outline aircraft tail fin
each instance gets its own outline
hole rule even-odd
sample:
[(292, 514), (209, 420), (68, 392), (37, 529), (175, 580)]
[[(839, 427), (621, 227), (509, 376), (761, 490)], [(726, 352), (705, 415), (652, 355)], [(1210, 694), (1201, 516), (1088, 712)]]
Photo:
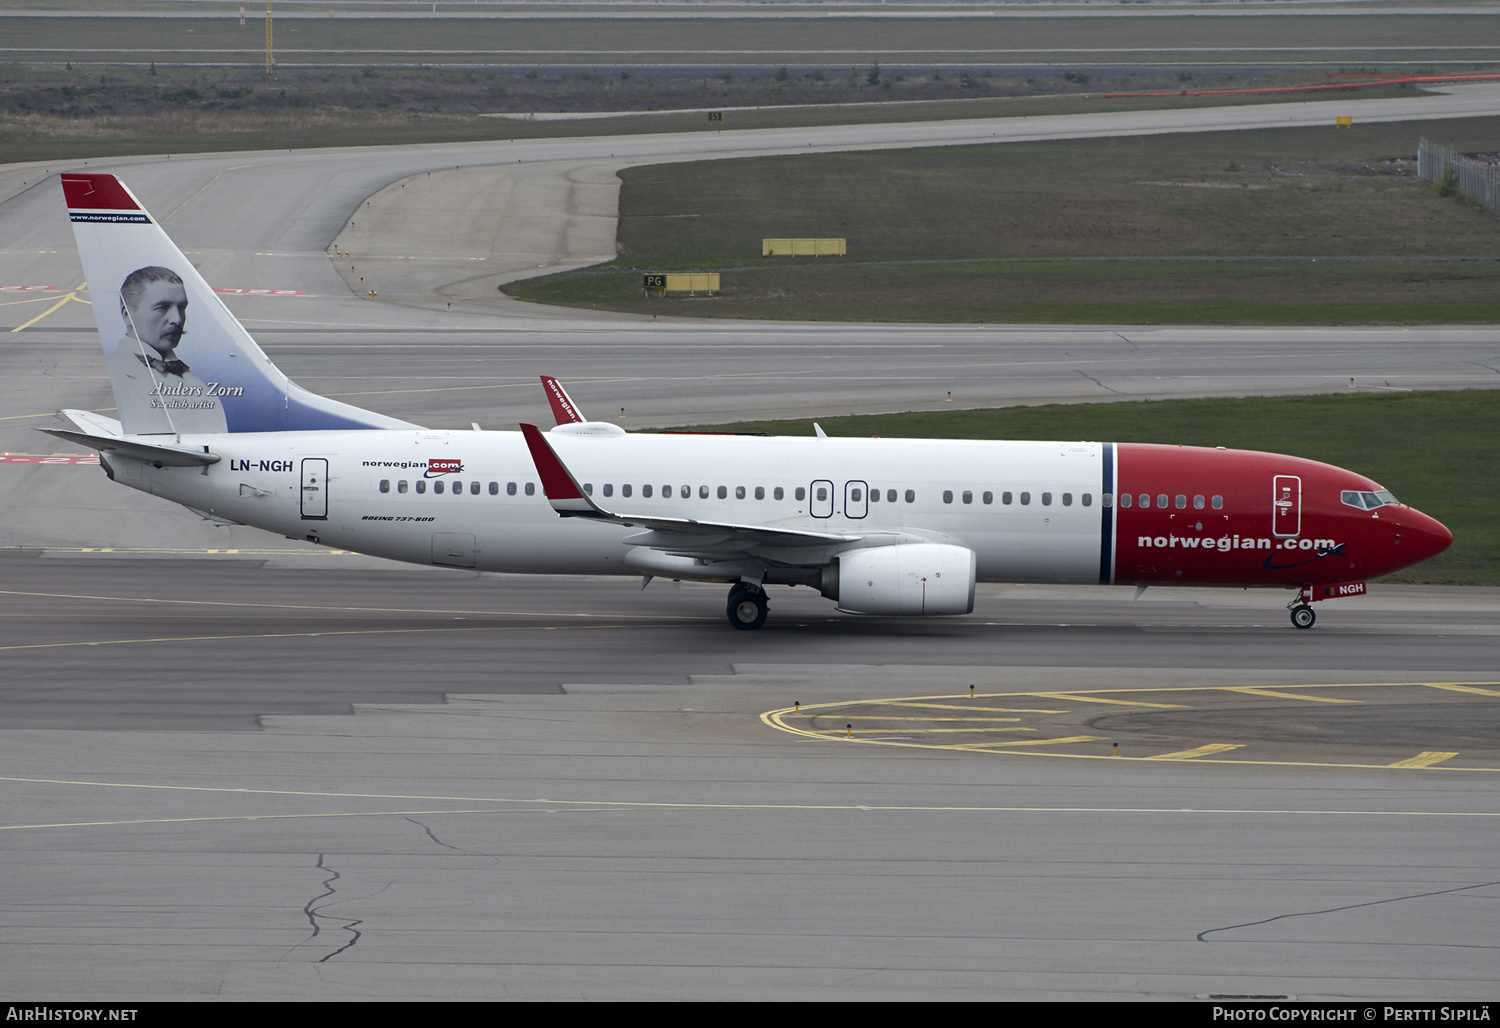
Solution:
[(113, 175), (70, 173), (60, 176), (124, 433), (133, 435), (418, 427), (312, 393), (291, 382), (270, 360), (129, 189)]

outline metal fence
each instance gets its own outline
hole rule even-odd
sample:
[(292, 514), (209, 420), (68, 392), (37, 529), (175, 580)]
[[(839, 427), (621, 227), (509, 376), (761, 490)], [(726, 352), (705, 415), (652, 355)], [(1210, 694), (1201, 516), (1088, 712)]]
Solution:
[(1500, 213), (1500, 165), (1479, 160), (1456, 153), (1451, 149), (1422, 138), (1419, 143), (1418, 160), (1418, 173), (1421, 178), (1436, 183), (1440, 183), (1451, 169), (1455, 189), (1493, 213)]

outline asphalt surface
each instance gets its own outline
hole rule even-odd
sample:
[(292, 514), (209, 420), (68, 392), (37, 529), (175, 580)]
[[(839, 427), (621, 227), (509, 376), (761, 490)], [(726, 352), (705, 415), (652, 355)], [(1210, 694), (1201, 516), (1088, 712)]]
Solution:
[(1394, 589), (1328, 606), (1310, 633), (1290, 628), (1277, 595), (1214, 592), (982, 588), (975, 616), (913, 623), (843, 617), (803, 590), (775, 590), (768, 629), (748, 636), (723, 625), (720, 588), (596, 580), (539, 580), (335, 563), (153, 560), (12, 553), (4, 557), (0, 778), (0, 939), (10, 997), (34, 999), (1169, 999), (1249, 994), (1348, 1001), (1492, 999), (1497, 749), (1490, 725), (1499, 699), (1496, 591)]
[[(913, 622), (844, 617), (806, 590), (773, 590), (771, 623), (759, 634), (727, 628), (721, 587), (468, 575), (289, 547), (249, 530), (214, 530), (79, 463), (0, 465), (0, 881), (0, 945), (9, 997), (36, 999), (1186, 998), (1246, 994), (1341, 1000), (1493, 998), (1496, 790), (1492, 704), (1499, 701), (1496, 591), (1377, 588), (1374, 595), (1321, 605), (1315, 630), (1291, 629), (1279, 594), (983, 587), (974, 617)], [(228, 297), (270, 354), (304, 385), (424, 423), (500, 426), (544, 413), (534, 374), (560, 373), (588, 414), (662, 425), (720, 416), (879, 409), (971, 403), (1348, 388), (1490, 385), (1500, 361), (1494, 330), (1317, 331), (664, 324), (539, 309), (466, 295), (450, 268), (396, 275), (398, 303), (354, 298), (326, 251), (371, 198), (405, 176), (495, 159), (491, 149), (433, 148), (111, 162), (217, 286), (304, 291)], [(72, 300), (5, 339), (10, 349), (0, 393), (0, 450), (49, 453), (53, 408), (111, 406), (87, 306)], [(37, 189), (4, 190), (0, 285), (59, 285), (44, 301), (0, 309), (10, 329), (44, 312), (80, 283), (54, 174)], [(588, 256), (567, 235), (599, 200), (501, 221), (497, 237), (559, 265)], [(559, 168), (604, 167), (610, 140), (552, 142)], [(633, 137), (629, 144), (685, 157), (701, 142)], [(771, 151), (806, 143), (760, 136)]]

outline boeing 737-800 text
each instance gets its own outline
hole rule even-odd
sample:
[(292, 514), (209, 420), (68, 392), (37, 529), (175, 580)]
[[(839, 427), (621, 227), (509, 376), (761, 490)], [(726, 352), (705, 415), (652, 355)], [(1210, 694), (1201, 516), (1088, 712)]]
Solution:
[(108, 174), (67, 174), (62, 178), (120, 419), (66, 410), (73, 427), (50, 432), (96, 450), (112, 480), (177, 502), (216, 521), (251, 525), (296, 538), (409, 562), (502, 572), (653, 577), (729, 583), (728, 619), (738, 629), (758, 629), (767, 617), (766, 585), (809, 585), (850, 613), (896, 616), (959, 615), (972, 612), (977, 581), (1272, 587), (1297, 590), (1289, 607), (1294, 626), (1313, 625), (1312, 601), (1365, 592), (1365, 581), (1439, 554), (1452, 540), (1448, 530), (1361, 475), (1322, 463), (1269, 453), (1141, 444), (826, 438), (627, 434), (614, 424), (586, 421), (555, 379), (542, 380), (558, 424), (545, 433), (527, 424), (518, 432), (431, 430), (319, 396), (294, 385), (276, 368), (128, 189)]

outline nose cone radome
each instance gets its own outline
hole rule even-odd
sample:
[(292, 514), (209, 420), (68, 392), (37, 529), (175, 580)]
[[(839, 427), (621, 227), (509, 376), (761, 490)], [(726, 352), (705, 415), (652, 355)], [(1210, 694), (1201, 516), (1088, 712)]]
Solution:
[(1439, 521), (1412, 508), (1404, 509), (1399, 518), (1399, 536), (1403, 562), (1407, 566), (1426, 560), (1448, 549), (1453, 539), (1451, 531)]

